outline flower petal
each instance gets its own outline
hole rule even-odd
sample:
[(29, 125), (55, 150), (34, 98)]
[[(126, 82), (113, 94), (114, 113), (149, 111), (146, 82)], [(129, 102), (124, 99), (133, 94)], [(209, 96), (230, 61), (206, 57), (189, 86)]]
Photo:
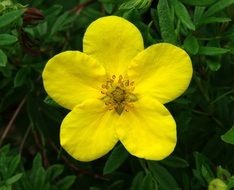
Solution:
[(49, 60), (44, 69), (43, 74), (43, 81), (45, 89), (49, 95), (58, 103), (64, 107), (68, 109), (72, 109), (81, 102), (86, 99), (91, 98), (102, 96), (101, 91), (101, 86), (104, 82), (106, 78), (105, 69), (93, 59), (85, 54), (78, 51), (66, 51), (55, 56)]
[(144, 49), (143, 40), (141, 34), (137, 28), (133, 24), (126, 20), (120, 17), (114, 16), (108, 16), (96, 20), (88, 27), (85, 33), (83, 41), (83, 51), (97, 60), (104, 65), (104, 66), (110, 74), (114, 74), (119, 75), (124, 73), (128, 67), (128, 65), (132, 59), (134, 57), (140, 52)]
[(173, 151), (176, 144), (176, 125), (174, 120), (169, 111), (159, 102), (155, 99), (143, 98), (138, 101), (134, 102), (134, 107), (129, 110), (129, 112), (123, 112), (120, 118), (120, 125), (116, 129), (119, 139), (128, 151), (133, 155), (150, 160), (161, 160), (168, 156)]
[(129, 68), (128, 74), (130, 79), (135, 81), (136, 88), (134, 92), (140, 96), (144, 94), (157, 99), (163, 104), (173, 100), (182, 94), (187, 88), (191, 80), (192, 74), (192, 66), (191, 61), (187, 53), (182, 49), (171, 44), (164, 43), (160, 43), (151, 46), (146, 49), (136, 56), (133, 60)]
[(117, 114), (112, 111), (107, 111), (105, 105), (102, 101), (93, 99), (95, 100), (88, 100), (81, 104), (75, 107), (65, 118), (62, 123), (60, 134), (60, 142), (63, 148), (73, 157), (78, 160), (83, 161), (91, 161), (96, 159), (104, 155), (110, 151), (114, 146), (117, 143), (118, 139), (116, 136), (115, 127), (114, 127), (116, 119)]

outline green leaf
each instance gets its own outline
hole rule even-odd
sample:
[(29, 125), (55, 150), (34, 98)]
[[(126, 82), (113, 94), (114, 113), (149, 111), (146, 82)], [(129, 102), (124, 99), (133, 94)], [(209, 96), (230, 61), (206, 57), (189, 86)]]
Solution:
[(49, 20), (54, 17), (58, 15), (60, 12), (61, 14), (61, 12), (63, 8), (61, 5), (56, 4), (52, 6), (51, 7), (44, 11), (45, 16), (46, 15), (45, 19), (48, 20)]
[(10, 160), (8, 173), (9, 175), (13, 175), (16, 171), (16, 170), (19, 165), (21, 160), (20, 155), (18, 155), (14, 157)]
[(189, 36), (185, 39), (184, 43), (184, 47), (186, 51), (190, 54), (195, 55), (198, 53), (199, 49), (199, 44), (197, 39), (193, 36)]
[(160, 162), (163, 164), (171, 167), (178, 168), (185, 168), (189, 166), (188, 162), (185, 160), (181, 158), (174, 156), (170, 156)]
[(233, 188), (234, 188), (234, 176), (233, 176), (226, 181), (228, 181), (227, 184), (227, 188), (230, 190)]
[(233, 127), (229, 130), (223, 135), (221, 137), (222, 140), (227, 143), (232, 144), (234, 145), (234, 126), (231, 126)]
[(186, 4), (190, 5), (203, 6), (209, 5), (214, 3), (215, 2), (219, 0), (179, 0)]
[(100, 188), (96, 187), (89, 187), (89, 190), (102, 190)]
[(198, 54), (202, 55), (206, 55), (211, 56), (220, 55), (230, 52), (230, 51), (229, 49), (214, 47), (200, 47)]
[(109, 186), (108, 189), (109, 190), (118, 190), (123, 189), (123, 188), (125, 181), (123, 180), (118, 180), (116, 181)]
[(1, 146), (0, 152), (0, 156), (3, 154), (8, 154), (10, 150), (10, 146), (8, 143), (6, 146), (5, 144), (2, 148)]
[(220, 11), (234, 3), (234, 0), (219, 0), (219, 1), (211, 6), (204, 14), (204, 16), (205, 16), (207, 17), (212, 15)]
[(17, 73), (14, 79), (14, 87), (18, 87), (23, 85), (23, 84), (27, 82), (27, 79), (29, 72), (28, 68), (21, 68)]
[(192, 169), (194, 170), (192, 170), (193, 172), (194, 177), (199, 181), (200, 185), (201, 183), (204, 187), (206, 183), (201, 174), (199, 170)]
[(175, 9), (175, 12), (177, 16), (180, 20), (188, 29), (195, 30), (195, 26), (192, 21), (188, 11), (184, 5), (180, 2), (177, 0), (173, 0), (171, 1)]
[(141, 190), (153, 190), (157, 189), (156, 186), (157, 188), (157, 184), (155, 183), (151, 173), (149, 172), (147, 172), (146, 176), (144, 178), (140, 187), (141, 187)]
[(52, 181), (53, 180), (61, 174), (62, 174), (63, 170), (64, 170), (64, 166), (62, 165), (57, 164), (50, 166), (47, 171), (47, 178)]
[(193, 19), (195, 24), (196, 24), (200, 21), (203, 14), (205, 10), (205, 7), (196, 6), (194, 12), (194, 14)]
[(149, 169), (152, 173), (154, 177), (160, 186), (165, 190), (174, 190), (179, 188), (177, 183), (175, 179), (173, 177), (168, 171), (168, 170), (156, 162), (152, 161), (148, 161)]
[(140, 190), (141, 185), (144, 177), (144, 173), (145, 172), (141, 171), (137, 173), (133, 180), (131, 185), (130, 190)]
[(205, 179), (208, 184), (214, 177), (215, 176), (211, 173), (209, 171), (204, 165), (202, 165), (201, 170), (202, 175)]
[(51, 97), (47, 96), (44, 100), (44, 104), (45, 103), (51, 106), (56, 107), (60, 107), (60, 105), (55, 102)]
[(163, 37), (164, 42), (168, 42), (174, 44), (176, 44), (176, 40), (177, 41), (175, 32), (174, 27), (173, 20), (172, 20), (170, 11), (167, 0), (159, 0), (158, 4), (157, 9), (159, 19), (159, 23), (162, 39)]
[(46, 35), (47, 34), (48, 26), (47, 22), (43, 22), (43, 23), (38, 24), (35, 28), (37, 32), (40, 36)]
[(206, 63), (211, 71), (218, 71), (221, 67), (221, 65), (220, 61), (216, 60), (206, 60)]
[(120, 5), (119, 9), (121, 10), (130, 9), (143, 9), (148, 8), (151, 4), (151, 0), (124, 0), (124, 2)]
[(4, 186), (0, 186), (0, 190), (12, 190), (11, 187), (12, 186), (6, 185), (2, 185)]
[(32, 167), (32, 171), (37, 171), (38, 168), (42, 167), (42, 161), (41, 156), (38, 152), (37, 154), (34, 158)]
[(23, 11), (21, 10), (15, 10), (4, 14), (1, 16), (0, 17), (0, 28), (4, 27), (10, 24), (17, 19), (23, 14)]
[(196, 170), (193, 171), (195, 176), (197, 177), (202, 184), (205, 184), (204, 179), (207, 181), (208, 181), (213, 178), (215, 177), (211, 168), (212, 167), (210, 161), (202, 154), (198, 152), (195, 152), (194, 154), (196, 166)]
[(16, 182), (21, 178), (23, 174), (22, 173), (18, 173), (20, 174), (17, 174), (6, 180), (6, 184), (9, 185), (10, 185)]
[(69, 14), (68, 12), (64, 12), (63, 14), (58, 17), (51, 30), (51, 35), (52, 35), (57, 32), (61, 30), (62, 29), (63, 29), (64, 22), (65, 22)]
[(108, 14), (111, 14), (112, 13), (115, 6), (118, 2), (115, 2), (111, 0), (98, 0), (98, 2), (102, 3), (103, 6), (105, 10)]
[(58, 189), (65, 190), (69, 189), (75, 181), (76, 179), (76, 177), (74, 176), (67, 176), (65, 177), (57, 183)]
[(77, 16), (76, 14), (70, 14), (70, 12), (66, 11), (68, 12), (65, 12), (57, 18), (55, 22), (52, 27), (51, 31), (51, 35), (55, 34), (57, 32), (61, 31), (66, 30), (66, 28), (71, 26), (71, 24)]
[(119, 168), (128, 157), (129, 155), (127, 151), (126, 152), (125, 148), (120, 144), (116, 146), (111, 153), (106, 162), (104, 168), (103, 173), (106, 174), (112, 173), (114, 171)]
[(34, 184), (33, 184), (35, 189), (43, 189), (43, 188), (46, 183), (46, 173), (44, 168), (39, 166), (39, 167), (33, 170), (34, 171), (34, 175), (33, 178)]
[(18, 40), (16, 36), (8, 34), (0, 34), (0, 46), (10, 45), (16, 42), (18, 41), (16, 40)]
[(7, 63), (7, 57), (5, 53), (0, 49), (0, 67), (5, 67)]
[(218, 23), (229, 22), (232, 20), (230, 18), (224, 17), (225, 18), (219, 17), (209, 17), (207, 18), (202, 18), (198, 23), (198, 25), (208, 24), (213, 23)]

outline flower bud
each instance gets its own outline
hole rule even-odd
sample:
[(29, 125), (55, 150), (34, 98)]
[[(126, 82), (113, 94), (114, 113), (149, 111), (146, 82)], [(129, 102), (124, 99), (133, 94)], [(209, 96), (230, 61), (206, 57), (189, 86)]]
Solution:
[(32, 8), (27, 8), (24, 13), (23, 18), (23, 23), (26, 25), (35, 25), (39, 23), (40, 21), (44, 20), (44, 16), (41, 11), (37, 10), (39, 9), (34, 8), (30, 7)]
[(227, 186), (221, 179), (217, 178), (215, 179), (214, 179), (209, 183), (208, 190), (228, 190), (228, 187)]

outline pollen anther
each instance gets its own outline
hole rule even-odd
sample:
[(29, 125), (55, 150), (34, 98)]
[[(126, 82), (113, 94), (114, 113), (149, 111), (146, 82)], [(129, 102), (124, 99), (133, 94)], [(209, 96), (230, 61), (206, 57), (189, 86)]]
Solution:
[(134, 81), (130, 81), (121, 75), (119, 75), (117, 82), (115, 79), (117, 78), (116, 75), (112, 75), (111, 78), (108, 78), (106, 83), (102, 85), (102, 89), (104, 89), (100, 92), (105, 95), (103, 96), (101, 100), (104, 102), (107, 107), (108, 110), (113, 110), (114, 108), (116, 112), (120, 115), (121, 115), (123, 111), (124, 111), (128, 112), (133, 106), (133, 102), (137, 101), (138, 100), (136, 96), (136, 95), (133, 94), (134, 86)]

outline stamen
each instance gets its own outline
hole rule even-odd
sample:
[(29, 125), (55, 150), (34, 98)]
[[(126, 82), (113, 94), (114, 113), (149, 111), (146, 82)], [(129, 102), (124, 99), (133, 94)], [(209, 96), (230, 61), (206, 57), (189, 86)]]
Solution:
[(118, 80), (116, 82), (116, 75), (112, 75), (111, 78), (108, 78), (105, 84), (102, 85), (102, 88), (106, 90), (102, 90), (101, 93), (105, 95), (105, 96), (100, 99), (105, 103), (106, 107), (107, 105), (107, 110), (111, 110), (115, 109), (116, 112), (120, 115), (121, 115), (123, 111), (129, 112), (128, 111), (133, 108), (133, 102), (137, 101), (139, 99), (132, 93), (134, 89), (134, 81), (130, 81), (130, 80), (125, 78), (121, 75), (118, 76)]
[(129, 80), (128, 80), (125, 82), (125, 86), (129, 86)]
[(112, 79), (110, 79), (110, 83), (113, 84), (114, 80)]

